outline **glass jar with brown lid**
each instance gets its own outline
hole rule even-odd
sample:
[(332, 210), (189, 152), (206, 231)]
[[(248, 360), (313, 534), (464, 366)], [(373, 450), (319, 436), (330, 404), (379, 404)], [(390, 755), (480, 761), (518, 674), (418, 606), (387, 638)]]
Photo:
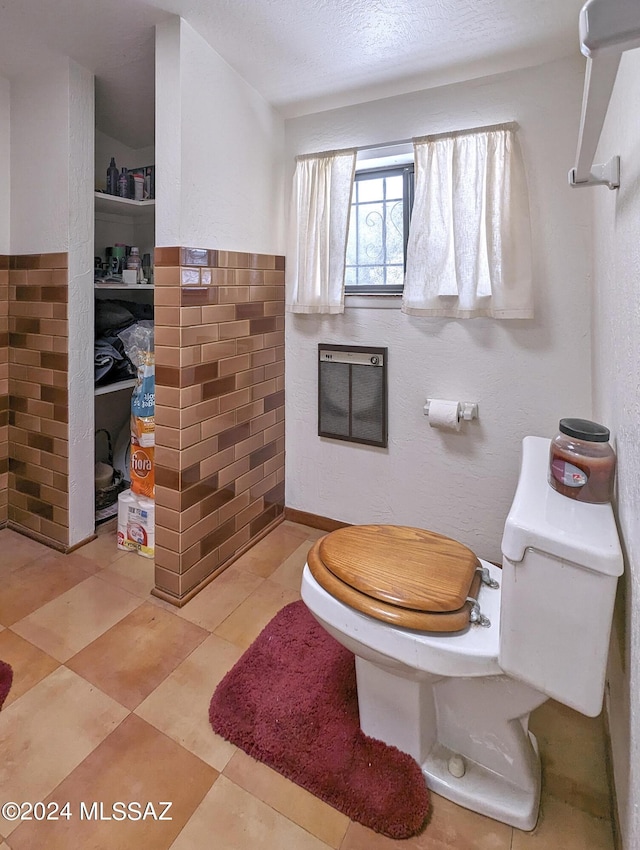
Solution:
[(554, 489), (563, 495), (582, 502), (599, 503), (607, 503), (612, 499), (616, 460), (615, 454), (609, 443), (610, 429), (597, 423), (581, 419), (567, 418), (560, 420), (558, 433), (551, 442), (550, 451), (548, 481)]

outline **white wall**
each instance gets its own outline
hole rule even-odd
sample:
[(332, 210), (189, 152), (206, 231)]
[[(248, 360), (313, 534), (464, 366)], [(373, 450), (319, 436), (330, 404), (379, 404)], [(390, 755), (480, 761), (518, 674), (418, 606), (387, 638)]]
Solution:
[(93, 260), (94, 253), (93, 224), (94, 199), (93, 194), (94, 160), (94, 74), (69, 60), (68, 91), (68, 157), (71, 164), (68, 189), (69, 201), (69, 231), (68, 330), (69, 336), (68, 357), (69, 423), (69, 546), (87, 539), (93, 533), (95, 525), (94, 500), (95, 488), (92, 470), (94, 446), (94, 362), (92, 346), (87, 342), (93, 340), (94, 322)]
[(157, 245), (184, 245), (261, 253), (283, 253), (282, 154), (284, 139), (283, 121), (269, 104), (230, 67), (189, 24), (180, 19), (173, 19), (157, 27), (156, 56), (156, 76)]
[(615, 154), (621, 154), (621, 187), (614, 192), (598, 188), (592, 189), (595, 210), (594, 247), (595, 260), (593, 325), (594, 381), (594, 418), (610, 427), (618, 459), (616, 508), (626, 561), (611, 647), (608, 708), (614, 760), (615, 783), (624, 847), (631, 850), (640, 846), (640, 819), (638, 808), (640, 797), (640, 399), (640, 203), (640, 130), (635, 107), (640, 101), (640, 49), (623, 55), (596, 161), (601, 162)]
[(45, 73), (14, 78), (11, 83), (11, 254), (41, 253), (67, 251), (69, 246), (69, 184), (71, 164), (69, 158), (69, 60), (61, 60)]
[[(347, 308), (343, 316), (286, 315), (286, 396), (287, 506), (350, 522), (398, 522), (423, 526), (456, 537), (487, 559), (500, 560), (500, 539), (517, 478), (521, 439), (527, 434), (553, 436), (560, 417), (591, 415), (588, 205), (584, 196), (568, 188), (566, 175), (574, 157), (583, 81), (583, 60), (579, 57), (531, 69), (302, 117), (286, 122), (288, 185), (296, 154), (353, 146), (375, 145), (415, 136), (515, 120), (521, 125), (520, 137), (528, 173), (534, 249), (535, 320), (523, 321), (421, 319), (402, 315), (398, 309)], [(386, 451), (317, 437), (317, 342), (389, 346), (389, 447)], [(446, 434), (430, 429), (422, 408), (427, 396), (472, 401), (479, 403), (480, 420), (465, 425), (461, 433)]]
[(0, 254), (10, 254), (10, 85), (8, 80), (0, 77)]

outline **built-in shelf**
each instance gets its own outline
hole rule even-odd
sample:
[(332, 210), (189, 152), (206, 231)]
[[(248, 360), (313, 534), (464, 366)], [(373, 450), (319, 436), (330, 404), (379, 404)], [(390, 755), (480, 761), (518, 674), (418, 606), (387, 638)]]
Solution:
[(153, 214), (155, 209), (155, 200), (149, 200), (139, 201), (106, 194), (99, 192), (95, 192), (95, 212), (100, 213), (133, 217), (147, 217)]
[(95, 283), (94, 285), (96, 290), (138, 290), (136, 291), (154, 290), (154, 284), (127, 284), (114, 282), (112, 283)]
[(101, 386), (95, 388), (95, 396), (97, 396), (112, 393), (127, 389), (132, 389), (136, 383), (136, 379), (133, 378)]

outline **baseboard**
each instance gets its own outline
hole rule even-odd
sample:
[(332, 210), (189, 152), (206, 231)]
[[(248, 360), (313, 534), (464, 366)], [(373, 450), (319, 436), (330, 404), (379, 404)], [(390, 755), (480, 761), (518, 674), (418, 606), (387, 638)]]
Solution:
[(615, 784), (613, 764), (613, 757), (608, 710), (608, 701), (605, 699), (605, 708), (603, 712), (605, 737), (604, 739), (605, 749), (605, 760), (606, 772), (610, 795), (611, 815), (612, 826), (614, 845), (615, 850), (624, 850), (621, 827), (620, 826), (618, 803)]
[(351, 525), (350, 523), (337, 520), (298, 510), (293, 508), (285, 507), (284, 512), (284, 518), (289, 521), (305, 525), (328, 532)]
[(272, 521), (249, 541), (238, 550), (227, 560), (181, 597), (175, 596), (161, 589), (155, 587), (150, 591), (152, 595), (178, 608), (182, 608), (204, 588), (249, 550), (258, 542), (282, 523), (285, 518), (284, 513), (277, 517)]
[(94, 533), (80, 542), (70, 546), (54, 540), (9, 519), (2, 527), (6, 527), (20, 534), (55, 550), (65, 554), (69, 554), (95, 539), (98, 536)]

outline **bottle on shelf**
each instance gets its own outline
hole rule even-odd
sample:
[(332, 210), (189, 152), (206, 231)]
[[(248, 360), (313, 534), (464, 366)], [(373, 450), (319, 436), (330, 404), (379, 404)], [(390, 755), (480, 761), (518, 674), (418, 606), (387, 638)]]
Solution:
[(107, 194), (114, 195), (118, 195), (118, 188), (119, 172), (115, 162), (115, 158), (111, 156), (111, 161), (107, 171), (106, 190)]
[(136, 283), (142, 283), (142, 261), (140, 257), (138, 247), (131, 247), (130, 253), (127, 259), (127, 270), (134, 270), (136, 273)]
[(152, 282), (151, 257), (150, 253), (144, 253), (142, 260), (143, 277), (147, 280), (147, 284)]
[(118, 180), (118, 196), (124, 198), (129, 198), (129, 180), (127, 170), (125, 167), (123, 167)]
[(127, 258), (125, 245), (121, 243), (116, 243), (111, 250), (111, 256), (117, 259), (117, 268), (115, 273), (120, 274), (123, 272), (126, 267)]
[(131, 185), (132, 183), (132, 188), (131, 197), (137, 201), (142, 201), (144, 198), (144, 175), (137, 173), (132, 176)]

